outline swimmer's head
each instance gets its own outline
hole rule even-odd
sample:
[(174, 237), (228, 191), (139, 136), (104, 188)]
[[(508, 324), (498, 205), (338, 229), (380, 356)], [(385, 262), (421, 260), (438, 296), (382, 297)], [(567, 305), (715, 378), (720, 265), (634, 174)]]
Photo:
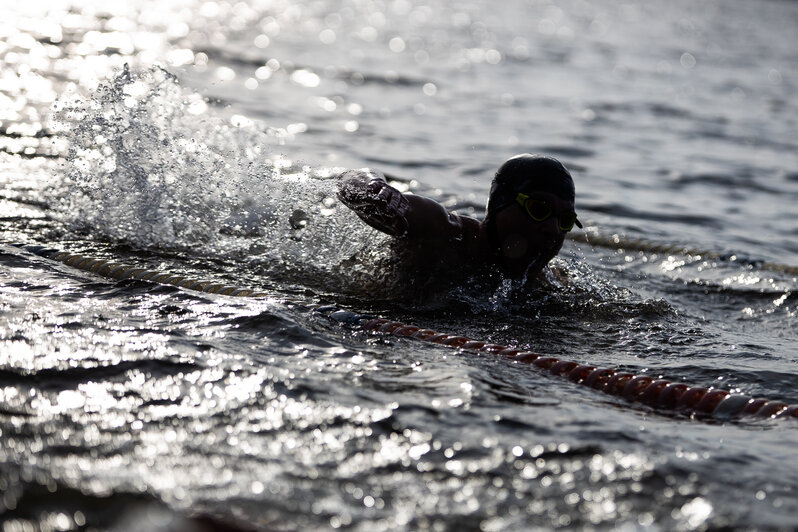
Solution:
[(570, 173), (561, 162), (554, 158), (545, 155), (521, 154), (508, 159), (498, 170), (493, 180), (487, 205), (486, 222), (488, 224), (499, 210), (514, 203), (519, 192), (527, 193), (532, 191), (549, 192), (560, 198), (573, 203), (575, 199), (575, 192), (574, 183)]
[[(485, 223), (489, 239), (506, 271), (524, 269), (527, 261), (535, 262), (534, 269), (539, 269), (559, 251), (566, 233), (574, 223), (581, 227), (573, 212), (575, 193), (573, 180), (568, 170), (556, 159), (543, 155), (521, 154), (508, 159), (498, 170), (493, 180), (487, 204)], [(544, 198), (549, 210), (540, 217), (541, 223), (536, 223), (538, 212), (523, 211), (519, 204), (524, 198), (536, 193)], [(563, 223), (559, 223), (555, 220), (547, 220), (559, 216), (556, 211), (564, 213)], [(497, 223), (497, 214), (509, 208), (507, 212), (501, 215), (501, 223)], [(516, 250), (518, 257), (511, 257), (510, 247)], [(516, 245), (511, 244), (512, 239), (519, 240)]]

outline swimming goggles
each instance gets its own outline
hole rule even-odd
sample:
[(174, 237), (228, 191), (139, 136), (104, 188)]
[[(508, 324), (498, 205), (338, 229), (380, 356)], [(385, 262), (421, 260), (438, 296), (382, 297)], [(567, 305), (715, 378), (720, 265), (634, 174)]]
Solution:
[[(516, 202), (525, 209), (526, 213), (535, 221), (540, 222), (547, 220), (554, 214), (552, 207), (547, 201), (535, 199), (524, 193), (519, 193), (516, 198)], [(558, 225), (561, 230), (565, 232), (572, 230), (575, 225), (581, 228), (583, 227), (574, 211), (562, 212), (557, 214)]]

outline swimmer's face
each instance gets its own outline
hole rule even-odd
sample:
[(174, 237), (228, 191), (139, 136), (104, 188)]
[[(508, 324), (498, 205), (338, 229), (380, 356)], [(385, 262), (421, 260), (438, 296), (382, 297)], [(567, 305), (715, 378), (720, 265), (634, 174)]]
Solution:
[(555, 195), (547, 192), (534, 192), (535, 200), (545, 202), (551, 208), (553, 215), (542, 221), (534, 221), (522, 206), (516, 203), (509, 205), (497, 213), (495, 219), (495, 226), (500, 248), (500, 260), (505, 271), (510, 277), (519, 279), (525, 276), (530, 279), (535, 277), (551, 259), (555, 257), (563, 245), (566, 232), (560, 228), (557, 214), (574, 212), (574, 202), (562, 199)]

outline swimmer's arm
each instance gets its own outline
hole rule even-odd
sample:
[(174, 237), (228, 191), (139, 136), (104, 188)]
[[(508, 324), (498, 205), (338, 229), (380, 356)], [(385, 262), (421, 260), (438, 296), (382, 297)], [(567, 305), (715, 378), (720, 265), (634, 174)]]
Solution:
[(407, 217), (410, 210), (410, 204), (406, 197), (396, 189), (388, 185), (381, 173), (368, 169), (344, 171), (339, 177), (338, 197), (345, 205), (351, 209), (364, 221), (373, 228), (393, 236), (400, 237), (406, 236), (409, 230), (409, 224)]
[(413, 239), (424, 239), (456, 236), (460, 230), (458, 217), (449, 214), (444, 207), (434, 200), (420, 196), (404, 194), (387, 184), (382, 174), (371, 170), (349, 170), (340, 175), (338, 198), (370, 226), (392, 236)]

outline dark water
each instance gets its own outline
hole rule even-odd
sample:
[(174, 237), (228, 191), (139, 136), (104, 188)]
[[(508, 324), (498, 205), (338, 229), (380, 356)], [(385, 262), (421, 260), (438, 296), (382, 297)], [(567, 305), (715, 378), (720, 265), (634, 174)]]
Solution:
[[(798, 125), (798, 3), (781, 1), (673, 2), (547, 2), (282, 1), (256, 2), (16, 3), (4, 7), (0, 35), (0, 521), (4, 530), (195, 530), (200, 519), (266, 530), (521, 530), (565, 527), (609, 529), (793, 529), (798, 522), (796, 422), (748, 418), (726, 422), (648, 410), (500, 358), (366, 332), (308, 311), (307, 304), (323, 303), (575, 360), (798, 404), (796, 276), (778, 265), (798, 266)], [(424, 302), (410, 302), (395, 284), (388, 240), (368, 229), (334, 199), (335, 175), (342, 168), (372, 166), (400, 179), (398, 185), (437, 198), (459, 212), (481, 217), (492, 171), (509, 155), (527, 150), (560, 157), (576, 176), (578, 211), (589, 235), (618, 235), (621, 249), (568, 242), (557, 264), (568, 270), (571, 281), (542, 292), (462, 286)], [(264, 291), (270, 297), (243, 299), (133, 281), (111, 281), (23, 251), (15, 243), (35, 244)], [(631, 238), (717, 253), (660, 253), (623, 249)]]

